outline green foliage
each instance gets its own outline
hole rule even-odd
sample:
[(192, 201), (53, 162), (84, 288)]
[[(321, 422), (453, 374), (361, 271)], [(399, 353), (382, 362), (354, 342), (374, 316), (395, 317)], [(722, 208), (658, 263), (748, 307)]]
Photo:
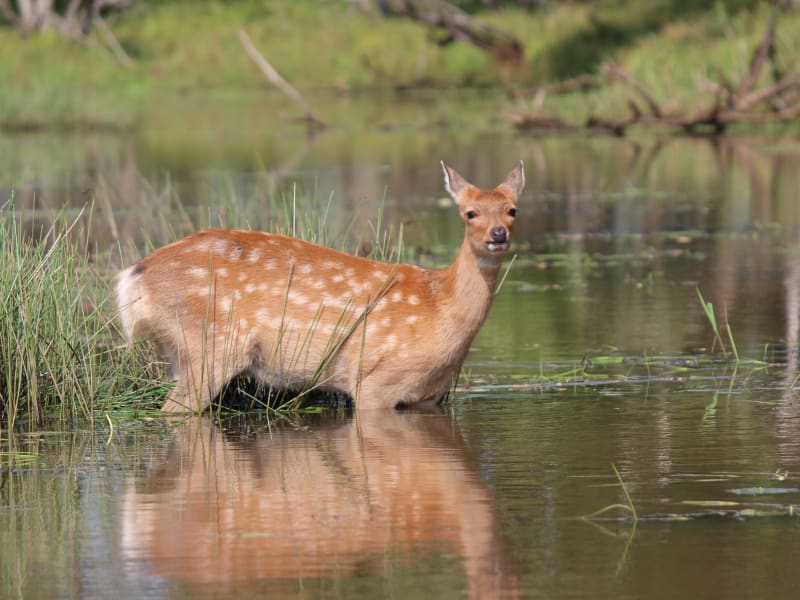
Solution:
[[(249, 0), (205, 2), (139, 0), (128, 12), (109, 19), (109, 25), (134, 64), (126, 68), (117, 62), (107, 40), (94, 30), (83, 42), (67, 40), (52, 32), (23, 38), (11, 28), (0, 28), (0, 55), (10, 58), (1, 62), (0, 127), (35, 127), (45, 125), (126, 127), (168, 102), (185, 105), (187, 95), (200, 94), (205, 98), (216, 90), (240, 93), (273, 90), (247, 58), (236, 37), (236, 30), (244, 26), (255, 44), (272, 65), (299, 89), (348, 91), (361, 89), (423, 87), (529, 87), (586, 73), (595, 73), (603, 62), (614, 61), (645, 86), (666, 107), (690, 102), (707, 93), (702, 82), (716, 77), (716, 67), (735, 80), (745, 69), (771, 7), (754, 0), (733, 0), (706, 3), (677, 0), (632, 3), (612, 0), (590, 3), (554, 2), (537, 11), (507, 1), (494, 10), (483, 10), (474, 2), (467, 6), (474, 18), (514, 34), (525, 44), (525, 60), (518, 68), (502, 65), (481, 50), (461, 40), (441, 47), (428, 27), (404, 18), (387, 18), (357, 10), (352, 2)], [(778, 24), (778, 62), (792, 69), (800, 48), (800, 11), (783, 13)], [(588, 95), (588, 106), (623, 105), (627, 94), (611, 87)], [(579, 94), (580, 104), (562, 98), (557, 109), (573, 115), (587, 106), (587, 98)]]

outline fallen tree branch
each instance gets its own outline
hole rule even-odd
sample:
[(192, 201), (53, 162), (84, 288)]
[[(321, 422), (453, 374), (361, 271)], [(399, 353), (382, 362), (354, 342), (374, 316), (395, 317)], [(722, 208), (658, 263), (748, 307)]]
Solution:
[(104, 19), (98, 14), (94, 21), (95, 26), (101, 34), (105, 42), (120, 65), (126, 69), (130, 69), (134, 65), (133, 61), (126, 52), (113, 32), (108, 26)]
[[(542, 106), (546, 94), (537, 94), (530, 110), (510, 115), (509, 119), (517, 128), (554, 129), (560, 131), (567, 129), (581, 129), (606, 132), (615, 135), (624, 135), (629, 127), (636, 125), (659, 125), (679, 128), (686, 133), (695, 133), (708, 130), (717, 133), (723, 133), (731, 124), (794, 120), (800, 117), (800, 73), (790, 74), (777, 79), (774, 83), (760, 88), (756, 87), (768, 58), (775, 64), (774, 43), (777, 13), (772, 13), (765, 34), (753, 53), (748, 71), (738, 83), (734, 83), (721, 70), (716, 69), (718, 81), (711, 88), (712, 99), (707, 107), (688, 114), (665, 114), (659, 105), (643, 86), (620, 68), (612, 65), (603, 65), (601, 72), (609, 81), (622, 83), (629, 87), (646, 103), (648, 110), (647, 115), (632, 98), (627, 102), (630, 115), (616, 119), (592, 114), (583, 124), (571, 124), (543, 113)], [(773, 77), (779, 72), (773, 68)]]
[(740, 100), (748, 94), (755, 84), (767, 59), (774, 55), (775, 48), (774, 41), (777, 18), (777, 9), (773, 9), (769, 19), (765, 34), (758, 46), (756, 48), (752, 57), (748, 74), (744, 77), (734, 95), (734, 105), (741, 110)]
[(326, 123), (318, 117), (297, 89), (295, 88), (279, 74), (257, 49), (245, 31), (240, 28), (237, 32), (237, 36), (245, 51), (250, 58), (256, 65), (269, 82), (286, 94), (292, 101), (302, 109), (305, 114), (305, 119), (312, 124), (318, 127), (325, 127)]
[(601, 69), (604, 75), (614, 80), (622, 82), (632, 88), (647, 104), (652, 115), (658, 117), (662, 117), (662, 110), (656, 101), (646, 91), (640, 83), (631, 77), (624, 71), (620, 67), (606, 63), (602, 65)]
[(444, 45), (456, 39), (469, 43), (492, 55), (501, 61), (516, 65), (521, 63), (524, 55), (522, 43), (512, 34), (478, 21), (454, 5), (444, 0), (380, 0), (380, 7), (386, 13), (403, 16), (425, 24), (433, 28), (444, 32), (448, 36), (439, 41), (440, 45)]

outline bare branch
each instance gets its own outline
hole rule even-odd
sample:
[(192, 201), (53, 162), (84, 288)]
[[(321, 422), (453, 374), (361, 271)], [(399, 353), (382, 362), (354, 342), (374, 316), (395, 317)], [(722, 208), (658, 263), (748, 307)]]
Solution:
[(734, 95), (734, 104), (738, 106), (740, 99), (746, 95), (752, 88), (755, 84), (767, 59), (774, 53), (774, 41), (777, 18), (777, 8), (774, 8), (770, 16), (765, 34), (761, 41), (754, 51), (748, 73), (743, 79)]
[(659, 117), (663, 114), (661, 109), (657, 102), (648, 94), (641, 84), (630, 76), (618, 66), (606, 63), (602, 67), (602, 72), (608, 77), (614, 80), (622, 82), (630, 87), (644, 100), (653, 116)]
[(103, 18), (98, 14), (93, 22), (102, 35), (106, 43), (111, 50), (118, 62), (126, 69), (131, 68), (134, 64), (132, 60), (121, 45), (116, 37)]
[(325, 123), (317, 116), (303, 97), (294, 87), (279, 74), (257, 49), (245, 31), (240, 28), (237, 32), (238, 39), (244, 48), (249, 57), (256, 65), (269, 82), (282, 91), (304, 111), (306, 116), (306, 120), (318, 126), (325, 126)]
[(760, 103), (770, 99), (800, 85), (800, 74), (788, 77), (766, 88), (753, 92), (742, 98), (736, 104), (736, 108), (740, 111), (746, 111), (751, 109)]
[(491, 54), (500, 60), (512, 64), (519, 64), (523, 57), (523, 45), (516, 37), (509, 33), (476, 20), (456, 6), (444, 0), (382, 0), (381, 5), (383, 10), (421, 22), (431, 27), (445, 31), (448, 37), (443, 43), (458, 39), (473, 45)]

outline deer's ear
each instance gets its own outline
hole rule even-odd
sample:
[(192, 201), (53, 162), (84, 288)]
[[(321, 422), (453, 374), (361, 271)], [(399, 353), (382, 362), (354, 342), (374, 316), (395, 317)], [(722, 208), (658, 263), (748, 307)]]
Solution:
[(517, 164), (508, 174), (503, 182), (497, 187), (505, 187), (515, 194), (517, 198), (521, 195), (525, 184), (525, 177), (523, 163), (520, 159)]
[(473, 187), (471, 184), (456, 171), (441, 161), (444, 174), (444, 182), (445, 188), (457, 203), (459, 203), (461, 194), (467, 189)]

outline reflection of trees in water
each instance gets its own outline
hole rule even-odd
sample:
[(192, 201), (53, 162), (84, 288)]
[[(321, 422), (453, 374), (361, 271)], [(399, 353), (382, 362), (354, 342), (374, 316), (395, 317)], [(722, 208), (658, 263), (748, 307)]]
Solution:
[(176, 430), (174, 447), (163, 466), (153, 468), (142, 484), (130, 487), (125, 497), (121, 543), (124, 553), (140, 562), (148, 573), (192, 585), (225, 585), (263, 580), (295, 580), (316, 577), (385, 576), (386, 570), (402, 573), (404, 564), (414, 573), (420, 559), (442, 553), (459, 557), (470, 598), (497, 598), (517, 596), (517, 584), (497, 539), (490, 496), (470, 462), (456, 425), (444, 414), (417, 414), (392, 411), (361, 411), (356, 419), (297, 428), (246, 423), (238, 430), (234, 421), (223, 424), (224, 431), (204, 419), (189, 419)]

